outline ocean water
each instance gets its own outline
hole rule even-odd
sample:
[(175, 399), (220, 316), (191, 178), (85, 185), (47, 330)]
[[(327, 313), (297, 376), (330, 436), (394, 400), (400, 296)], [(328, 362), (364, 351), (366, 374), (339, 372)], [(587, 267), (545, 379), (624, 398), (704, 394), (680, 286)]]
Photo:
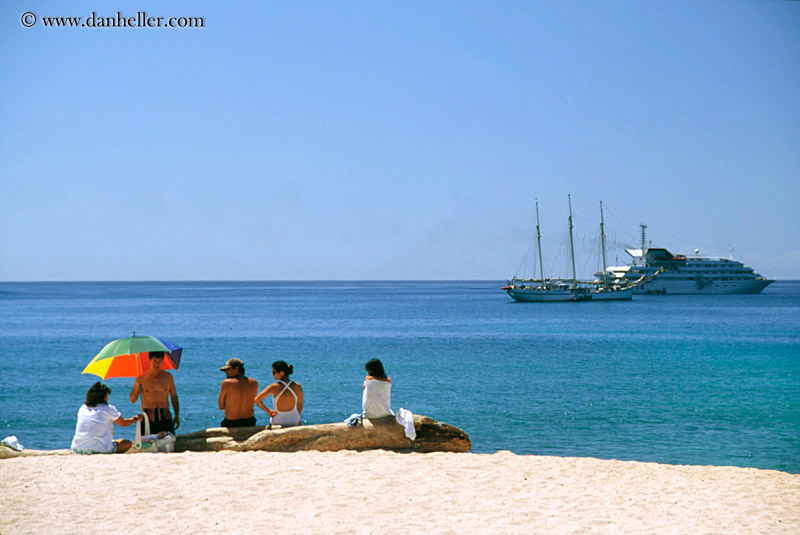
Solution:
[[(340, 422), (359, 409), (365, 361), (381, 357), (393, 382), (393, 405), (461, 427), (470, 435), (475, 453), (508, 450), (521, 454), (576, 456), (682, 464), (736, 465), (800, 473), (800, 282), (780, 280), (755, 296), (636, 296), (632, 302), (540, 304), (511, 302), (498, 281), (422, 282), (308, 282), (0, 283), (0, 436), (15, 435), (29, 449), (69, 448), (78, 409), (95, 377), (80, 372), (108, 341), (135, 333), (154, 335), (184, 347), (181, 369), (174, 374), (181, 405), (182, 432), (217, 426), (222, 417), (216, 402), (223, 373), (217, 369), (231, 356), (244, 359), (248, 375), (266, 386), (273, 360), (289, 361), (305, 391), (304, 423)], [(110, 399), (127, 417), (138, 409), (127, 400), (133, 379), (109, 379)], [(116, 428), (116, 437), (132, 438), (133, 428)], [(268, 419), (256, 408), (260, 424)]]

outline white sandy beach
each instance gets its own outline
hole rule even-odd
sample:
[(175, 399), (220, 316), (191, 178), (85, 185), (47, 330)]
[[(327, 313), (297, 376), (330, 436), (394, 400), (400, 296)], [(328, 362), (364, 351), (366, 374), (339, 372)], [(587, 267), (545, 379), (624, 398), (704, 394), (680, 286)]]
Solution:
[(443, 453), (401, 454), (384, 451), (361, 452), (301, 452), (295, 453), (239, 452), (87, 456), (61, 455), (0, 460), (0, 534), (5, 535), (26, 534), (175, 533), (244, 534), (255, 533), (480, 533), (503, 534), (515, 533), (794, 534), (800, 533), (800, 476), (774, 471), (728, 467), (676, 466), (579, 458), (519, 456), (504, 451), (492, 455)]
[(27, 457), (0, 461), (0, 532), (4, 535), (74, 533), (262, 533), (276, 530), (300, 533), (654, 533), (663, 534), (743, 533), (800, 534), (800, 475), (746, 468), (682, 466), (572, 458), (518, 456), (505, 451), (490, 455), (442, 453), (412, 454), (372, 451), (327, 453), (317, 452), (281, 453), (249, 452)]

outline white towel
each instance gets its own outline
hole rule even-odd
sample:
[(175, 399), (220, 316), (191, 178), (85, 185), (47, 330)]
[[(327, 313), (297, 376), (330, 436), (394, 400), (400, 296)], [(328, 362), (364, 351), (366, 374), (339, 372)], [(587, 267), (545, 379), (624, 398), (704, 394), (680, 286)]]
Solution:
[(415, 440), (416, 434), (414, 425), (413, 414), (408, 409), (400, 408), (396, 414), (396, 421), (400, 424), (404, 426), (404, 430), (407, 437), (412, 440)]

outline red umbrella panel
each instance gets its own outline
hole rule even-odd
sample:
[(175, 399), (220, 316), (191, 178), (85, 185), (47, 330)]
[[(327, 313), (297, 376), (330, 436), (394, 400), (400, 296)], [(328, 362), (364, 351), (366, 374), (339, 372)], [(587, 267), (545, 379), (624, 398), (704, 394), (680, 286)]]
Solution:
[[(161, 368), (162, 370), (179, 369), (182, 352), (182, 348), (163, 340), (151, 337), (134, 337), (138, 339), (136, 344), (130, 344), (131, 348), (138, 346), (137, 349), (147, 349), (146, 351), (130, 352), (125, 352), (111, 356), (103, 355), (108, 353), (105, 348), (81, 373), (91, 373), (105, 379), (119, 377), (139, 377), (151, 369), (149, 356), (152, 351), (163, 351), (165, 355)], [(149, 338), (149, 340), (140, 340), (143, 338)]]

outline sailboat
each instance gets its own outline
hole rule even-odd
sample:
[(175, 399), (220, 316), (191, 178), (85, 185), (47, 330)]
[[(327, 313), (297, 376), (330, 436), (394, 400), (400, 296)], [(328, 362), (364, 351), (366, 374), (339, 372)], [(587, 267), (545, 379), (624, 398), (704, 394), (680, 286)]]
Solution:
[[(568, 195), (569, 209), (569, 231), (572, 272), (572, 279), (548, 279), (544, 277), (543, 263), (541, 251), (541, 237), (538, 204), (536, 200), (536, 210), (537, 224), (536, 228), (540, 273), (541, 279), (521, 279), (514, 277), (502, 288), (517, 302), (553, 302), (631, 300), (636, 287), (659, 274), (658, 272), (649, 277), (642, 277), (635, 281), (622, 281), (603, 275), (602, 280), (588, 281), (579, 281), (576, 275), (573, 236), (573, 219), (571, 205), (571, 195)], [(600, 205), (600, 225), (601, 245), (603, 264), (603, 273), (606, 273), (605, 238), (602, 204), (601, 200)]]

